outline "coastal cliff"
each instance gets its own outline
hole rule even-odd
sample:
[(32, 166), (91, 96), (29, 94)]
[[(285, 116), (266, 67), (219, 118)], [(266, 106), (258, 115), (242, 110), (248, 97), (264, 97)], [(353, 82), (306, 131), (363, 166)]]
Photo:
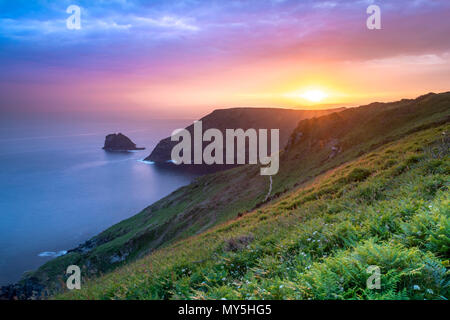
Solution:
[[(225, 129), (241, 129), (245, 130), (250, 129), (280, 129), (280, 150), (285, 147), (292, 131), (300, 121), (305, 119), (322, 116), (330, 113), (342, 111), (344, 108), (323, 110), (300, 110), (272, 108), (232, 108), (228, 109), (218, 109), (200, 119), (202, 123), (203, 131), (213, 128), (219, 129), (225, 135)], [(179, 142), (173, 141), (168, 137), (159, 142), (148, 157), (144, 160), (154, 162), (158, 164), (167, 164), (171, 159), (171, 149)], [(206, 173), (218, 171), (230, 168), (230, 165), (195, 165), (196, 170)], [(193, 137), (194, 131), (194, 125), (186, 127)], [(191, 169), (195, 166), (184, 166), (185, 169)], [(192, 141), (192, 150), (194, 150), (193, 145)], [(204, 148), (207, 143), (204, 143)]]

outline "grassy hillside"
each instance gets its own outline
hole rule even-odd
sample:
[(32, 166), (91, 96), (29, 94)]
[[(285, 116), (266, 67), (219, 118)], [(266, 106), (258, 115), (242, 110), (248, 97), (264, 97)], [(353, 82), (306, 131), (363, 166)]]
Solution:
[[(394, 298), (441, 299), (450, 297), (449, 277), (450, 229), (450, 196), (448, 192), (450, 168), (449, 155), (450, 138), (448, 134), (449, 124), (413, 133), (376, 149), (318, 177), (306, 185), (257, 210), (200, 235), (161, 249), (131, 264), (84, 285), (81, 291), (71, 292), (57, 298), (110, 299), (186, 299), (311, 299), (390, 299)], [(366, 269), (370, 264), (381, 267), (381, 290), (366, 289)]]
[[(291, 263), (319, 263), (325, 254), (328, 259), (342, 253), (344, 261), (360, 247), (366, 250), (371, 242), (376, 250), (390, 247), (388, 237), (377, 239), (363, 229), (359, 230), (355, 224), (371, 223), (370, 216), (361, 216), (373, 205), (381, 205), (382, 201), (391, 201), (393, 205), (409, 200), (396, 192), (403, 188), (420, 188), (420, 182), (412, 187), (407, 179), (422, 178), (420, 169), (413, 170), (410, 164), (402, 171), (407, 155), (420, 157), (416, 165), (426, 165), (431, 159), (424, 150), (432, 140), (439, 140), (450, 116), (450, 92), (438, 95), (432, 94), (415, 99), (384, 104), (378, 103), (299, 122), (281, 156), (280, 172), (273, 178), (273, 186), (269, 195), (269, 179), (260, 175), (258, 166), (245, 166), (201, 177), (190, 185), (182, 188), (147, 208), (137, 215), (110, 228), (64, 256), (52, 260), (34, 272), (27, 274), (20, 284), (25, 287), (44, 288), (51, 293), (59, 290), (64, 283), (64, 271), (69, 264), (76, 264), (82, 267), (84, 279), (94, 278), (103, 273), (118, 270), (90, 284), (75, 297), (107, 298), (112, 297), (144, 298), (211, 297), (251, 297), (228, 295), (220, 290), (241, 292), (245, 282), (253, 277), (254, 289), (265, 278), (271, 286), (286, 278), (287, 265), (279, 261), (291, 241), (301, 248), (296, 239), (305, 239), (311, 246), (293, 252)], [(433, 174), (428, 178), (446, 180), (437, 187), (435, 195), (447, 196), (448, 157), (439, 155), (439, 174)], [(265, 261), (281, 268), (270, 278), (260, 261)], [(318, 237), (325, 237), (325, 233), (334, 239), (323, 251), (324, 242)], [(425, 134), (428, 142), (418, 138), (417, 134)], [(417, 200), (426, 202), (432, 200), (415, 196)], [(390, 175), (396, 167), (399, 174)], [(386, 186), (398, 184), (393, 190)], [(393, 237), (397, 233), (385, 231)], [(373, 213), (371, 219), (379, 220)], [(180, 284), (184, 290), (177, 291)], [(337, 248), (333, 241), (341, 244)], [(214, 231), (206, 232), (219, 225)], [(387, 151), (392, 144), (393, 151)], [(236, 282), (239, 288), (231, 285)]]
[[(81, 291), (67, 293), (59, 298), (132, 299), (188, 298), (192, 299), (215, 298), (253, 299), (265, 298), (282, 299), (415, 298), (440, 299), (449, 297), (449, 255), (450, 237), (449, 206), (449, 138), (450, 94), (446, 93), (388, 104), (375, 104), (314, 119), (301, 121), (282, 156), (281, 170), (273, 180), (273, 193), (265, 205), (268, 180), (258, 175), (258, 168), (244, 167), (200, 178), (197, 182), (172, 194), (137, 216), (125, 221), (100, 235), (98, 239), (114, 238), (94, 248), (92, 252), (101, 252), (124, 244), (140, 233), (123, 231), (148, 228), (148, 221), (170, 221), (157, 239), (173, 231), (171, 240), (158, 242), (163, 247), (106, 275), (85, 283)], [(381, 267), (381, 290), (366, 289), (366, 269), (370, 264)], [(144, 254), (155, 237), (140, 238)], [(222, 222), (218, 227), (199, 233)]]

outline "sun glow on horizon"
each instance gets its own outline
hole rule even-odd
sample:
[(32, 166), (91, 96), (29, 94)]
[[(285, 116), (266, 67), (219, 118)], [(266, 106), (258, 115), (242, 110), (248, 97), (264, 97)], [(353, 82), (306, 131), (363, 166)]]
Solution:
[(311, 102), (317, 103), (323, 101), (328, 95), (324, 92), (320, 90), (310, 90), (306, 91), (302, 94), (299, 96)]
[(284, 96), (290, 99), (299, 100), (297, 99), (302, 99), (310, 103), (319, 103), (323, 101), (327, 98), (329, 97), (329, 95), (326, 91), (319, 89), (306, 89), (304, 90), (300, 90), (293, 92), (285, 94)]

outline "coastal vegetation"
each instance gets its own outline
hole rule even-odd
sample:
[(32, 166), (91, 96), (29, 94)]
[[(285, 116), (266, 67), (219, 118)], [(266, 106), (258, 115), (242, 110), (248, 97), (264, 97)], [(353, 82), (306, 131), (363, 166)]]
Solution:
[[(450, 93), (425, 95), (413, 100), (403, 100), (392, 103), (377, 103), (300, 121), (280, 155), (280, 171), (272, 180), (259, 174), (259, 166), (244, 166), (203, 176), (150, 206), (137, 215), (110, 228), (63, 256), (55, 259), (25, 276), (21, 285), (41, 285), (40, 297), (63, 299), (449, 299), (449, 253), (450, 239), (449, 200)], [(82, 267), (83, 280), (82, 289), (63, 292), (66, 267), (72, 263)], [(379, 266), (381, 289), (369, 289), (366, 284), (369, 266)]]

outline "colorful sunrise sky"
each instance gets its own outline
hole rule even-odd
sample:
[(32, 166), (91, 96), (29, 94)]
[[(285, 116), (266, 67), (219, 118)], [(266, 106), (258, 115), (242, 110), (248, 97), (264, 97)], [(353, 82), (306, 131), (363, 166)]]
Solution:
[[(0, 0), (0, 108), (4, 111), (24, 112), (43, 111), (94, 111), (151, 113), (156, 117), (198, 117), (218, 107), (248, 106), (311, 107), (315, 103), (307, 96), (313, 92), (323, 94), (320, 107), (339, 105), (356, 105), (376, 101), (388, 101), (406, 97), (411, 98), (432, 91), (437, 92), (450, 91), (450, 0), (424, 0), (326, 0), (164, 0), (58, 1)], [(70, 30), (66, 28), (67, 8), (71, 3), (81, 7), (81, 30)], [(367, 30), (367, 6), (377, 4), (381, 9), (382, 30)]]

